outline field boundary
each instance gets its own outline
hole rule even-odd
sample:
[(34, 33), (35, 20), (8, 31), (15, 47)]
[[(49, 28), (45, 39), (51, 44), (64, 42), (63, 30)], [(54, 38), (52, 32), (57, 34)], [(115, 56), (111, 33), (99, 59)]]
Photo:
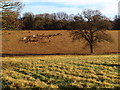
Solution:
[(86, 53), (88, 54), (78, 53), (58, 53), (44, 54), (29, 54), (31, 53), (27, 54), (6, 54), (8, 53), (1, 54), (0, 58), (1, 57), (5, 57), (10, 56), (8, 57), (21, 56), (39, 56), (52, 55), (103, 55), (116, 54), (120, 54), (120, 52), (106, 52), (102, 54), (92, 54)]

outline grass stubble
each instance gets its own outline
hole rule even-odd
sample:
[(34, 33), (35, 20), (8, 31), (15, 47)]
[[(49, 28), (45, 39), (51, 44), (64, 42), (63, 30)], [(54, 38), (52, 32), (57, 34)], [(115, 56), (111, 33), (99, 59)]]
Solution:
[(19, 89), (45, 88), (49, 89), (50, 88), (57, 88), (61, 89), (68, 88), (90, 88), (94, 89), (109, 88), (120, 88), (119, 83), (120, 85), (120, 79), (119, 68), (120, 68), (118, 60), (118, 55), (90, 55), (86, 56), (76, 55), (54, 55), (52, 56), (31, 56), (11, 57), (2, 57), (2, 73), (3, 73), (1, 78), (2, 80), (2, 88), (5, 89)]

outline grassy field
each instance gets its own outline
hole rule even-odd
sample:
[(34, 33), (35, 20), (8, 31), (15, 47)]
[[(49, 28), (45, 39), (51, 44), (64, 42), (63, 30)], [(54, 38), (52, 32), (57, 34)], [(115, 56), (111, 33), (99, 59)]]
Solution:
[(18, 89), (23, 88), (21, 89), (32, 88), (61, 88), (59, 89), (68, 88), (93, 88), (91, 89), (100, 88), (120, 88), (119, 83), (120, 85), (120, 75), (118, 74), (119, 70), (118, 68), (120, 68), (118, 61), (118, 55), (90, 55), (86, 56), (74, 55), (63, 55), (57, 56), (59, 55), (55, 55), (51, 56), (35, 56), (7, 57), (3, 57), (2, 62), (3, 73), (2, 77), (3, 83), (3, 88), (7, 88)]
[[(7, 54), (72, 54), (76, 53), (81, 54), (90, 54), (89, 52), (89, 48), (87, 47), (85, 47), (85, 42), (83, 41), (78, 41), (72, 42), (72, 40), (70, 36), (70, 31), (64, 30), (32, 30), (33, 31), (27, 30), (23, 30), (25, 31), (19, 30), (15, 30), (17, 31), (2, 31), (2, 52), (0, 52), (0, 53)], [(95, 47), (95, 54), (103, 54), (107, 53), (120, 52), (119, 50), (118, 52), (118, 32), (120, 32), (116, 30), (112, 30), (107, 32), (112, 35), (113, 41), (112, 43), (104, 42), (106, 43), (99, 43), (97, 47)], [(57, 34), (55, 33), (60, 33), (63, 35), (59, 36), (51, 37), (49, 43), (46, 39), (44, 42), (32, 42), (26, 43), (22, 41), (20, 41), (20, 39), (26, 36), (28, 36), (36, 34), (42, 35), (43, 34), (48, 35), (53, 34)]]

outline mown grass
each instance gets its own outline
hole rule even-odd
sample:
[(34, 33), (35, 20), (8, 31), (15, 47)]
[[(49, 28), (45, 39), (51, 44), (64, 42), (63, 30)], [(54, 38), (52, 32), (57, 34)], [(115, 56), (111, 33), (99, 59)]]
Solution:
[(8, 89), (19, 89), (38, 88), (48, 88), (46, 89), (53, 88), (57, 88), (61, 89), (66, 88), (90, 88), (94, 89), (99, 88), (120, 88), (119, 83), (120, 85), (120, 75), (118, 74), (120, 66), (119, 67), (118, 59), (118, 55), (93, 55), (89, 56), (71, 55), (63, 55), (59, 56), (55, 55), (53, 56), (38, 56), (10, 57), (3, 57), (2, 62), (2, 67), (3, 73), (2, 78), (3, 82), (3, 89), (7, 88)]

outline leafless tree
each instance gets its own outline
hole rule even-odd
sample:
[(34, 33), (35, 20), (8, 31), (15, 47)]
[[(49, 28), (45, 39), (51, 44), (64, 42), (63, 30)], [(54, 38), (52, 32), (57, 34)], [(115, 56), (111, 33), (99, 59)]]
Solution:
[(85, 39), (83, 40), (85, 40), (87, 45), (89, 45), (90, 49), (90, 53), (94, 53), (94, 46), (99, 42), (101, 42), (106, 41), (111, 42), (112, 40), (111, 36), (106, 33), (106, 30), (110, 28), (111, 28), (111, 22), (110, 24), (109, 19), (104, 16), (101, 16), (103, 15), (99, 12), (101, 11), (95, 10), (91, 10), (87, 9), (83, 11), (81, 15), (78, 15), (80, 16), (75, 18), (80, 22), (79, 30), (75, 30), (71, 32), (71, 36), (73, 40)]
[(20, 2), (16, 2), (12, 0), (3, 0), (1, 1), (0, 2), (1, 4), (2, 2), (1, 9), (2, 7), (2, 12), (4, 12), (6, 10), (11, 10), (16, 11), (20, 10), (23, 6), (24, 5)]
[(22, 23), (18, 20), (19, 14), (20, 11), (23, 6), (24, 5), (20, 2), (16, 2), (12, 0), (2, 0), (1, 2), (0, 0), (0, 5), (1, 11), (0, 12), (2, 15), (2, 29), (4, 30), (5, 29), (9, 29), (7, 30), (12, 29), (21, 29)]
[(57, 14), (57, 18), (60, 20), (67, 20), (68, 18), (68, 14), (64, 12), (58, 12)]

